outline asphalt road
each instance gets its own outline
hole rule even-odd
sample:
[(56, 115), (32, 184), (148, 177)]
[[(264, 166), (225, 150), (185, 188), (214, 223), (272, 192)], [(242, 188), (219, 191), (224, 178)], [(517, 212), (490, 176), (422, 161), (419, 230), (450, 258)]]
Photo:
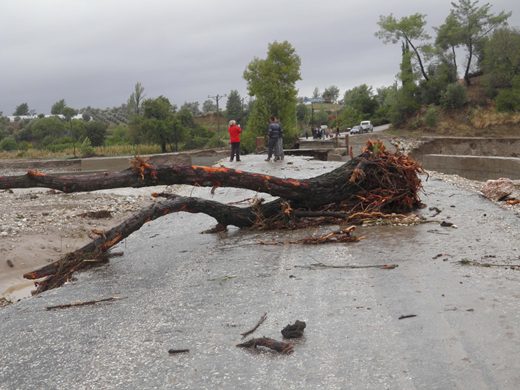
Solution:
[[(419, 213), (435, 222), (412, 226), (384, 226), (359, 228), (355, 233), (365, 238), (358, 243), (309, 246), (282, 243), (336, 228), (332, 227), (294, 231), (252, 232), (233, 229), (222, 235), (198, 234), (215, 223), (209, 216), (180, 213), (151, 222), (118, 246), (125, 256), (113, 259), (109, 265), (78, 275), (78, 281), (0, 310), (0, 389), (445, 389), (518, 389), (520, 385), (519, 271), (503, 267), (476, 267), (457, 263), (465, 259), (496, 264), (519, 264), (519, 218), (473, 193), (462, 191), (450, 184), (432, 179), (424, 182), (423, 201), (428, 205)], [(304, 337), (295, 342), (293, 355), (282, 355), (265, 350), (253, 351), (236, 348), (243, 332), (253, 327), (264, 312), (268, 318), (253, 335), (281, 339), (280, 329), (298, 319), (307, 322)], [(310, 161), (288, 155), (282, 163), (264, 163), (261, 156), (246, 156), (234, 167), (293, 177), (313, 176), (333, 168), (337, 163)], [(115, 296), (125, 299), (95, 305), (48, 311), (46, 306)], [(398, 264), (397, 269), (310, 269), (312, 263), (334, 265), (355, 265)], [(219, 188), (213, 198), (227, 202), (250, 197), (250, 191)], [(212, 198), (207, 188), (181, 188), (181, 192)], [(189, 348), (189, 353), (169, 356), (169, 348)], [(442, 212), (434, 218), (428, 207), (436, 207)], [(458, 228), (440, 226), (441, 221), (453, 222)]]

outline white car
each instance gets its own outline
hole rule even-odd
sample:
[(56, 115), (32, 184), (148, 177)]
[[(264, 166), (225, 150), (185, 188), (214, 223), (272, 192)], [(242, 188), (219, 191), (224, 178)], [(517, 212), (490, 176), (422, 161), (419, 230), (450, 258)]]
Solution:
[(373, 126), (370, 121), (361, 121), (360, 125), (361, 129), (361, 132), (373, 132)]
[(354, 127), (350, 129), (350, 134), (360, 134), (361, 132), (361, 127), (358, 125), (354, 126)]

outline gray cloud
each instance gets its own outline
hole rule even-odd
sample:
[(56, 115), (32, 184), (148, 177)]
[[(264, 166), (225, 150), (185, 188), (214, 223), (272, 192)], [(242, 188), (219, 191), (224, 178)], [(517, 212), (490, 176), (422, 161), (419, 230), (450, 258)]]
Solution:
[[(203, 101), (210, 95), (227, 93), (236, 88), (243, 96), (247, 93), (242, 74), (248, 63), (255, 57), (265, 58), (269, 42), (288, 40), (302, 59), (302, 79), (297, 85), (301, 95), (310, 95), (315, 86), (322, 90), (331, 85), (337, 85), (342, 92), (364, 82), (375, 87), (392, 84), (399, 67), (400, 51), (397, 46), (385, 45), (374, 36), (379, 16), (392, 13), (399, 17), (418, 12), (426, 14), (429, 28), (442, 23), (450, 8), (450, 1), (416, 2), (401, 0), (324, 0), (320, 1), (300, 0), (248, 0), (175, 0), (2, 0), (0, 14), (0, 91), (0, 111), (10, 115), (18, 104), (25, 102), (38, 112), (48, 112), (55, 101), (63, 98), (73, 107), (114, 107), (126, 101), (137, 81), (143, 83), (147, 97), (163, 95), (179, 105), (186, 101)], [(520, 26), (520, 4), (512, 0), (493, 1), (492, 11), (513, 10), (510, 25)]]

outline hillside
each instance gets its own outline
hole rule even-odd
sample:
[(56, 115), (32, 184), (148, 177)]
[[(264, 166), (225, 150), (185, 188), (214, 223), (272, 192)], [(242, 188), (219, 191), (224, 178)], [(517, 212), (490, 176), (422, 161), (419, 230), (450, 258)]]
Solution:
[(493, 99), (489, 99), (480, 83), (480, 77), (472, 78), (472, 85), (466, 88), (468, 102), (461, 109), (443, 109), (437, 106), (424, 107), (414, 116), (406, 121), (406, 123), (398, 128), (393, 128), (388, 132), (398, 135), (441, 135), (445, 136), (508, 137), (520, 137), (520, 113), (506, 112), (497, 112)]

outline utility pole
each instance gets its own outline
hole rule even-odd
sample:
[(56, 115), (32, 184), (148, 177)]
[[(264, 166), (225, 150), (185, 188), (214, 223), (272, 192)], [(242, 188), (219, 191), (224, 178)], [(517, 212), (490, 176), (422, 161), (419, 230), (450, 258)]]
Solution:
[(217, 134), (221, 133), (220, 132), (220, 121), (219, 104), (219, 100), (222, 98), (227, 96), (226, 94), (222, 95), (217, 94), (216, 96), (209, 96), (208, 94), (208, 98), (213, 99), (216, 101), (217, 113)]

